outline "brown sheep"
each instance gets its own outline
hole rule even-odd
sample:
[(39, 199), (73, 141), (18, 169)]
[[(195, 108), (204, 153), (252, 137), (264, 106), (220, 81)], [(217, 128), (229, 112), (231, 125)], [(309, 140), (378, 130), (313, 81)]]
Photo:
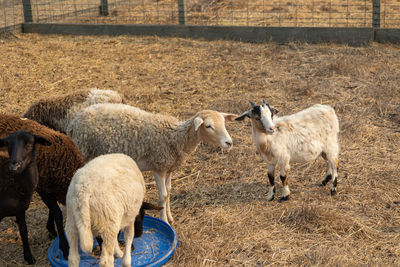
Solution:
[[(66, 202), (66, 194), (71, 180), (76, 170), (85, 164), (78, 149), (71, 139), (65, 135), (50, 129), (36, 122), (13, 115), (4, 114), (0, 113), (0, 137), (2, 138), (18, 130), (24, 130), (43, 137), (53, 145), (47, 146), (37, 146), (37, 162), (39, 173), (39, 183), (36, 190), (39, 194), (44, 202), (49, 207), (49, 217), (47, 223), (47, 228), (52, 235), (57, 235), (58, 232), (60, 239), (60, 247), (66, 259), (68, 256), (68, 243), (65, 236), (63, 228), (63, 220), (62, 213), (57, 203), (57, 201), (64, 205)], [(54, 220), (57, 226), (57, 233), (54, 227)]]
[(50, 97), (38, 100), (30, 106), (24, 115), (24, 117), (38, 122), (52, 129), (65, 133), (68, 125), (72, 120), (76, 114), (78, 112), (88, 106), (99, 103), (121, 103), (125, 102), (122, 96), (118, 92), (110, 90), (104, 90), (92, 88), (93, 89), (88, 89), (78, 90), (73, 93)]

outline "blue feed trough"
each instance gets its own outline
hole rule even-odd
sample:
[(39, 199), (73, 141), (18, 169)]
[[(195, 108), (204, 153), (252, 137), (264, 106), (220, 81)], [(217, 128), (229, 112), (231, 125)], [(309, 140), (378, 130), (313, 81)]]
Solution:
[[(167, 262), (175, 250), (178, 242), (176, 233), (168, 224), (161, 220), (153, 217), (145, 216), (143, 220), (143, 235), (139, 238), (134, 238), (133, 245), (134, 243), (134, 250), (132, 253), (132, 266), (161, 266)], [(58, 236), (51, 244), (48, 251), (48, 257), (51, 265), (55, 267), (68, 267), (68, 261), (62, 257), (62, 253), (59, 249), (59, 241)], [(80, 260), (80, 267), (94, 266), (98, 266), (99, 262), (99, 257), (88, 254), (83, 254), (81, 250), (79, 250), (81, 259)], [(114, 258), (114, 266), (121, 266), (122, 258)], [(123, 241), (123, 235), (120, 235), (119, 240)], [(97, 246), (97, 241), (94, 239), (94, 246)]]

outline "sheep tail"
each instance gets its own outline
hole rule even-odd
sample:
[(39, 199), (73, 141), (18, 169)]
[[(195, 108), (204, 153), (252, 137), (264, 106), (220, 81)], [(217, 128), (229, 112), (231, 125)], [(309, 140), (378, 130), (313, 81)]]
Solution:
[(93, 235), (91, 229), (90, 211), (89, 202), (89, 194), (83, 194), (77, 199), (81, 200), (77, 202), (78, 208), (77, 213), (74, 213), (76, 223), (78, 230), (80, 241), (81, 250), (86, 253), (90, 253), (93, 248)]

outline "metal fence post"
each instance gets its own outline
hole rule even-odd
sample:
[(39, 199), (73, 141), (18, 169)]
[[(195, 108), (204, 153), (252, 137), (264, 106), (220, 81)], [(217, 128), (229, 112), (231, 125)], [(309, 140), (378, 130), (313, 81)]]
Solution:
[(100, 15), (103, 16), (107, 16), (109, 15), (108, 6), (108, 0), (101, 0), (101, 3), (99, 9), (100, 7)]
[(372, 18), (372, 27), (377, 28), (381, 27), (380, 26), (380, 0), (373, 0)]
[(185, 11), (184, 0), (178, 0), (178, 12), (179, 24), (181, 25), (185, 25)]
[(22, 0), (23, 9), (24, 17), (24, 22), (26, 23), (33, 22), (32, 8), (31, 4), (31, 0)]

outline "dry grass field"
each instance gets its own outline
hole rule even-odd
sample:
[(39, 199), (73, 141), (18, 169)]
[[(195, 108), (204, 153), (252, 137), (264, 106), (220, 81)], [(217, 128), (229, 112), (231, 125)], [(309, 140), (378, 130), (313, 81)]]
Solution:
[[(125, 95), (129, 104), (154, 112), (175, 115), (183, 120), (203, 109), (212, 109), (239, 114), (249, 108), (248, 100), (259, 102), (264, 97), (279, 110), (281, 115), (290, 114), (317, 103), (329, 104), (335, 107), (340, 123), (340, 141), (341, 145), (338, 190), (338, 195), (331, 197), (328, 189), (315, 186), (324, 178), (325, 166), (322, 158), (310, 163), (293, 165), (289, 179), (292, 194), (289, 202), (266, 201), (267, 185), (266, 165), (256, 153), (250, 134), (250, 122), (227, 123), (227, 128), (234, 140), (234, 148), (227, 152), (203, 144), (174, 175), (172, 185), (172, 209), (175, 219), (173, 226), (179, 237), (179, 246), (167, 266), (400, 266), (400, 46), (378, 44), (357, 48), (335, 45), (312, 45), (292, 43), (287, 45), (277, 45), (272, 43), (258, 44), (224, 41), (211, 42), (173, 38), (141, 37), (99, 37), (26, 35), (0, 37), (0, 112), (22, 114), (33, 101), (47, 96), (70, 92), (82, 88), (95, 87), (113, 89)], [(46, 228), (47, 210), (36, 194), (27, 215), (30, 243), (39, 266), (48, 266), (47, 251), (50, 242)], [(14, 217), (6, 218), (0, 224), (0, 266), (23, 266), (22, 247)], [(151, 174), (145, 173), (148, 184), (147, 200), (157, 203), (157, 192)], [(277, 197), (281, 188), (279, 182)]]

